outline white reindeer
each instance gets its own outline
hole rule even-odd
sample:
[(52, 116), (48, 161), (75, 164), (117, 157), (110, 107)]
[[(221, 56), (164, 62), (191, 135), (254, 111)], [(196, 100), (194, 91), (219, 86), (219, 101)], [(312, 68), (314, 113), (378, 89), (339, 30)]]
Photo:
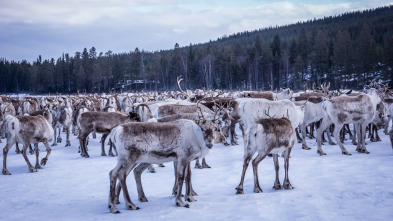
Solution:
[(335, 97), (329, 100), (323, 101), (323, 119), (321, 124), (317, 131), (317, 138), (318, 148), (317, 152), (321, 155), (327, 155), (322, 149), (322, 132), (333, 123), (335, 125), (333, 134), (342, 151), (342, 154), (347, 155), (351, 155), (343, 145), (340, 139), (339, 133), (344, 124), (355, 123), (356, 134), (362, 134), (358, 138), (358, 145), (362, 145), (356, 149), (360, 152), (369, 153), (365, 147), (364, 138), (366, 127), (374, 118), (376, 111), (376, 105), (381, 101), (375, 89), (370, 89), (367, 94), (363, 94), (356, 96), (345, 96)]

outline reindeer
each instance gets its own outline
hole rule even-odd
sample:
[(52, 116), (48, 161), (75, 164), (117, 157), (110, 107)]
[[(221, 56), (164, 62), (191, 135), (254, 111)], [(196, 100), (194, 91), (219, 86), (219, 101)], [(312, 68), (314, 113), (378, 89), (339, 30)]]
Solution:
[(322, 156), (327, 154), (322, 151), (322, 132), (333, 123), (335, 125), (333, 134), (342, 151), (342, 154), (351, 155), (343, 145), (340, 139), (339, 133), (344, 124), (351, 123), (356, 123), (355, 128), (358, 135), (358, 145), (357, 152), (369, 153), (366, 148), (364, 142), (364, 136), (366, 127), (373, 119), (376, 112), (376, 105), (381, 101), (375, 89), (370, 89), (367, 94), (363, 94), (356, 96), (349, 96), (335, 97), (329, 100), (324, 101), (323, 106), (323, 119), (321, 125), (317, 130), (317, 138), (318, 148), (317, 152)]
[[(201, 119), (194, 122), (190, 120), (180, 120), (172, 122), (159, 123), (153, 122), (131, 123), (120, 125), (113, 129), (109, 136), (111, 141), (119, 150), (119, 155), (116, 167), (109, 172), (110, 182), (109, 201), (108, 206), (113, 214), (119, 212), (115, 204), (116, 196), (115, 190), (117, 178), (119, 179), (121, 187), (126, 203), (126, 208), (132, 210), (139, 209), (131, 202), (126, 183), (126, 178), (128, 173), (139, 163), (156, 164), (173, 161), (177, 162), (177, 170), (176, 174), (177, 180), (177, 195), (175, 201), (177, 206), (182, 207), (190, 207), (182, 199), (182, 188), (185, 176), (185, 171), (191, 160), (205, 156), (213, 145), (214, 135), (213, 130), (218, 129), (218, 125), (215, 121)], [(142, 174), (134, 171), (138, 192), (139, 199), (146, 199), (143, 192), (140, 176)], [(190, 187), (191, 175), (190, 173), (186, 183), (186, 190), (185, 199), (189, 201), (194, 201)]]
[(55, 115), (54, 120), (54, 128), (58, 128), (58, 136), (56, 140), (56, 132), (54, 135), (54, 140), (52, 146), (55, 146), (62, 141), (61, 135), (60, 133), (62, 128), (66, 128), (66, 147), (71, 145), (69, 139), (72, 122), (73, 113), (72, 112), (71, 104), (68, 98), (65, 101), (65, 106), (60, 106), (55, 113), (55, 111), (51, 112)]
[[(101, 155), (106, 156), (104, 147), (106, 138), (114, 127), (118, 126), (118, 125), (130, 122), (134, 122), (136, 121), (140, 122), (140, 116), (134, 112), (125, 113), (113, 112), (96, 112), (92, 111), (90, 112), (86, 112), (82, 113), (78, 119), (79, 137), (80, 146), (81, 150), (81, 156), (88, 158), (89, 156), (87, 152), (87, 139), (88, 135), (92, 132), (103, 133), (103, 136), (101, 138), (102, 151)], [(114, 156), (111, 148), (108, 153), (110, 156)], [(117, 152), (115, 148), (116, 154)]]
[[(20, 116), (16, 117), (9, 115), (5, 118), (8, 126), (7, 143), (3, 150), (3, 168), (2, 173), (5, 175), (11, 175), (6, 166), (7, 156), (8, 152), (13, 145), (17, 142), (23, 144), (22, 154), (29, 168), (30, 172), (37, 172), (37, 169), (42, 169), (42, 166), (46, 165), (49, 156), (51, 152), (48, 142), (50, 142), (53, 138), (54, 132), (52, 127), (46, 119), (42, 116)], [(35, 169), (31, 164), (26, 154), (27, 147), (32, 143), (35, 145), (36, 162)], [(46, 148), (47, 155), (41, 160), (41, 166), (38, 162), (39, 154), (38, 143), (43, 142)]]
[[(279, 179), (279, 173), (278, 154), (283, 153), (285, 162), (285, 176), (283, 185), (285, 189), (293, 189), (288, 177), (289, 161), (289, 156), (296, 139), (295, 131), (291, 121), (287, 118), (270, 118), (257, 120), (256, 123), (252, 125), (250, 129), (248, 142), (244, 149), (244, 156), (243, 171), (242, 171), (240, 184), (236, 188), (236, 194), (244, 194), (243, 189), (244, 178), (249, 163), (254, 154), (258, 151), (258, 154), (252, 162), (254, 178), (254, 192), (259, 193), (263, 192), (259, 184), (258, 177), (258, 165), (269, 153), (273, 153), (273, 158), (276, 174), (276, 179), (273, 188), (276, 189), (282, 189)], [(265, 112), (266, 116), (271, 116)]]
[(249, 131), (253, 123), (260, 119), (266, 118), (265, 111), (269, 110), (273, 117), (278, 116), (286, 116), (287, 112), (289, 113), (288, 119), (291, 121), (294, 128), (298, 127), (303, 120), (304, 114), (303, 110), (299, 107), (295, 106), (295, 104), (288, 100), (271, 101), (264, 99), (253, 99), (241, 98), (236, 100), (235, 107), (231, 115), (233, 119), (231, 126), (231, 140), (233, 144), (234, 138), (234, 123), (239, 122), (243, 133), (244, 145), (246, 148), (248, 140)]

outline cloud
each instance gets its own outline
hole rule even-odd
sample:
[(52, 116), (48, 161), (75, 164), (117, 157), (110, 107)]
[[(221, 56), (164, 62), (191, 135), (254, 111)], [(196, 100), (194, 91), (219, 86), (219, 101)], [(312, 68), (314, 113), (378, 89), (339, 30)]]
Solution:
[(325, 16), (336, 15), (349, 11), (363, 10), (393, 4), (392, 0), (364, 0), (358, 1), (332, 0), (308, 1), (304, 0), (292, 1), (247, 0), (239, 1), (177, 0), (70, 0), (57, 1), (49, 0), (2, 0), (0, 11), (0, 57), (18, 60), (24, 59), (33, 60), (40, 54), (46, 57), (59, 57), (63, 52), (72, 54), (86, 47), (96, 47), (98, 51), (106, 51), (123, 52), (133, 50), (137, 47), (150, 51), (173, 48), (175, 43), (185, 46), (191, 43), (201, 43), (216, 39), (223, 36), (247, 30), (253, 30), (272, 26), (290, 24), (315, 18), (321, 18)]

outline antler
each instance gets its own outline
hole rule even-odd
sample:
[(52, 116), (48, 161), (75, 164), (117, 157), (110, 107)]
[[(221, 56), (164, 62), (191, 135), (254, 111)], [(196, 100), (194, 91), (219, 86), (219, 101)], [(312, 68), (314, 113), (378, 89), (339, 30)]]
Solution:
[(180, 85), (180, 82), (184, 79), (180, 76), (178, 76), (177, 79), (177, 83), (179, 88), (182, 93), (185, 93), (182, 89)]
[(199, 105), (198, 103), (197, 106), (201, 114), (201, 115), (200, 117), (199, 112), (198, 113), (199, 118), (200, 120), (202, 115), (202, 117), (204, 121), (206, 120), (203, 114), (203, 112), (200, 106)]
[(274, 115), (272, 116), (274, 117), (270, 116), (269, 111), (270, 113), (270, 107), (269, 105), (267, 113), (265, 108), (265, 115), (269, 117), (269, 118), (273, 118), (276, 116)]

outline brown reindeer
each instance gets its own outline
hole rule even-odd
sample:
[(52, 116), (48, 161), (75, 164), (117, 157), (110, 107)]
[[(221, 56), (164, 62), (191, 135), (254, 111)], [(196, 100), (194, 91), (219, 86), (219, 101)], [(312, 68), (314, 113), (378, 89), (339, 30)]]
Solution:
[[(88, 135), (92, 132), (103, 133), (101, 140), (102, 147), (102, 151), (101, 155), (106, 157), (104, 146), (106, 138), (113, 128), (121, 124), (132, 122), (141, 122), (139, 115), (133, 112), (126, 113), (112, 112), (97, 112), (91, 111), (93, 112), (86, 112), (81, 114), (78, 120), (79, 136), (80, 145), (81, 151), (81, 157), (89, 157), (87, 150), (87, 139)], [(108, 153), (110, 156), (114, 156), (111, 148)]]

